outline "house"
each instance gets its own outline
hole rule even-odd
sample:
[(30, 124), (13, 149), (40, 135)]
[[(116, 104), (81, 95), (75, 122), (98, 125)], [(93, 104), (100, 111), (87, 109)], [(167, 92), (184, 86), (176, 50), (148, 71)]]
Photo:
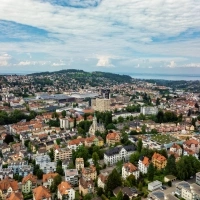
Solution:
[(50, 186), (51, 186), (53, 181), (55, 177), (59, 175), (58, 173), (51, 173), (51, 172), (47, 174), (43, 174), (43, 186), (47, 187), (45, 188), (50, 188)]
[(84, 138), (79, 138), (69, 141), (67, 147), (72, 150), (75, 150), (76, 151), (79, 147), (83, 145), (85, 140)]
[(147, 174), (148, 170), (148, 169), (150, 162), (149, 158), (145, 156), (141, 156), (139, 159), (138, 164), (138, 168), (141, 173), (146, 174)]
[(92, 137), (88, 137), (85, 139), (85, 143), (84, 143), (86, 147), (91, 147), (92, 145), (99, 146), (100, 147), (104, 145), (104, 141), (100, 136), (96, 137), (97, 136), (90, 136)]
[(83, 158), (76, 158), (75, 163), (76, 168), (78, 171), (82, 169), (83, 167), (84, 169), (84, 162)]
[(6, 199), (7, 200), (24, 200), (24, 198), (21, 192), (16, 192), (18, 193), (12, 192), (11, 195), (10, 193)]
[(196, 174), (196, 184), (200, 185), (200, 172), (199, 172), (197, 173)]
[(51, 172), (55, 172), (56, 170), (56, 163), (54, 162), (50, 162), (46, 163), (41, 163), (40, 165), (40, 169), (46, 174)]
[(198, 154), (194, 151), (186, 147), (186, 148), (183, 149), (183, 155), (186, 156), (187, 156), (191, 155), (197, 158), (198, 160)]
[(121, 191), (124, 197), (124, 195), (126, 195), (130, 198), (128, 199), (133, 199), (138, 196), (139, 193), (138, 192), (136, 188), (132, 187), (131, 188), (129, 187), (124, 187), (120, 186), (118, 187), (113, 190), (113, 194), (117, 197), (118, 193)]
[(191, 140), (187, 140), (183, 143), (183, 147), (185, 150), (185, 148), (189, 149), (198, 154), (199, 152), (199, 150), (200, 146), (198, 141), (194, 139), (189, 139)]
[(130, 155), (136, 151), (136, 149), (134, 145), (128, 145), (130, 146), (119, 147), (115, 147), (106, 151), (104, 154), (104, 163), (107, 165), (112, 165), (118, 162), (119, 161), (123, 160), (124, 162), (129, 160)]
[(5, 168), (1, 168), (0, 166), (0, 180), (2, 180), (7, 177), (12, 178), (13, 178), (13, 175), (14, 173), (12, 169)]
[(97, 182), (99, 188), (102, 188), (104, 190), (105, 189), (105, 185), (108, 178), (108, 175), (110, 175), (106, 172), (104, 173), (99, 174)]
[(28, 193), (32, 192), (32, 188), (33, 190), (37, 185), (37, 176), (33, 175), (34, 174), (30, 174), (26, 176), (22, 179), (22, 192), (24, 193)]
[(108, 133), (106, 137), (106, 143), (108, 146), (112, 146), (113, 144), (113, 146), (117, 143), (119, 143), (121, 138), (120, 137), (119, 133), (113, 132), (109, 133)]
[(161, 182), (157, 180), (148, 184), (148, 189), (149, 191), (153, 191), (162, 187), (162, 182)]
[(165, 168), (165, 167), (167, 163), (167, 159), (163, 156), (160, 154), (155, 152), (153, 156), (152, 157), (152, 162), (154, 166), (155, 167), (159, 170)]
[(5, 199), (9, 194), (13, 192), (17, 192), (19, 188), (18, 187), (18, 182), (12, 179), (6, 178), (5, 179), (0, 181), (0, 197), (3, 199)]
[(74, 186), (78, 184), (78, 170), (76, 169), (66, 169), (65, 172), (65, 181), (66, 181), (72, 185)]
[(79, 193), (84, 196), (87, 194), (95, 193), (94, 192), (94, 182), (90, 179), (86, 179), (83, 177), (81, 177), (79, 181)]
[(55, 147), (54, 154), (54, 159), (55, 161), (62, 160), (66, 160), (64, 159), (71, 160), (72, 158), (72, 150), (68, 148), (61, 148), (57, 147), (56, 149)]
[(58, 185), (58, 189), (57, 194), (58, 199), (64, 199), (65, 196), (67, 196), (67, 199), (70, 200), (74, 200), (75, 198), (75, 191), (68, 182), (64, 181), (63, 181)]
[(83, 175), (81, 176), (87, 179), (95, 180), (97, 178), (97, 174), (96, 167), (92, 165), (90, 167), (86, 168), (82, 168), (81, 174)]
[(39, 155), (38, 157), (38, 155), (35, 157), (36, 165), (39, 165), (45, 163), (51, 162), (51, 160), (49, 156), (50, 155)]
[(45, 187), (44, 186), (40, 186), (34, 189), (33, 190), (33, 200), (52, 200), (51, 194), (49, 190)]
[(5, 143), (1, 144), (1, 147), (0, 148), (3, 155), (5, 152), (10, 152), (11, 148), (10, 150), (10, 146)]
[(169, 151), (174, 153), (178, 155), (178, 156), (182, 156), (183, 151), (180, 145), (175, 143), (170, 147)]
[(127, 162), (129, 163), (125, 163), (122, 168), (122, 178), (125, 179), (132, 174), (133, 176), (134, 174), (136, 180), (137, 178), (138, 180), (140, 173), (137, 167), (132, 164), (133, 163)]

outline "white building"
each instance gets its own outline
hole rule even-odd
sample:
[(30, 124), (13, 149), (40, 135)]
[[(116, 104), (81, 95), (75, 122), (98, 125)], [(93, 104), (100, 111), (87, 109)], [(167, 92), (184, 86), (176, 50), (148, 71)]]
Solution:
[(75, 191), (68, 182), (63, 181), (58, 185), (58, 189), (57, 194), (58, 199), (65, 199), (66, 196), (66, 199), (70, 200), (74, 200), (75, 198)]
[(148, 189), (149, 191), (153, 191), (162, 187), (162, 182), (161, 182), (157, 180), (148, 184)]
[(125, 162), (129, 161), (129, 158), (131, 154), (135, 152), (135, 147), (134, 145), (130, 145), (128, 146), (121, 147), (117, 147), (107, 150), (104, 154), (104, 163), (107, 165), (112, 165), (116, 163), (121, 160)]
[(104, 173), (99, 174), (97, 182), (99, 188), (100, 188), (104, 189), (105, 187), (106, 182), (109, 174), (106, 172)]
[(38, 157), (38, 155), (35, 157), (36, 165), (39, 165), (45, 163), (51, 162), (51, 160), (49, 156), (50, 155), (39, 155)]
[(65, 181), (66, 181), (72, 185), (75, 186), (73, 185), (78, 185), (78, 170), (76, 169), (69, 169), (65, 170)]
[(144, 156), (141, 156), (139, 159), (138, 164), (138, 168), (141, 173), (146, 174), (147, 174), (149, 165), (150, 163), (149, 158)]
[(158, 112), (158, 108), (157, 107), (153, 107), (147, 106), (149, 107), (141, 107), (140, 112), (141, 113), (144, 115), (156, 115)]
[(140, 173), (137, 167), (132, 164), (133, 163), (127, 162), (129, 163), (125, 163), (122, 168), (122, 178), (125, 179), (132, 174), (133, 175), (134, 175), (136, 179), (138, 179), (140, 174)]
[(46, 174), (46, 173), (55, 172), (56, 170), (56, 163), (54, 162), (49, 162), (45, 163), (46, 162), (42, 163), (39, 165), (41, 170)]

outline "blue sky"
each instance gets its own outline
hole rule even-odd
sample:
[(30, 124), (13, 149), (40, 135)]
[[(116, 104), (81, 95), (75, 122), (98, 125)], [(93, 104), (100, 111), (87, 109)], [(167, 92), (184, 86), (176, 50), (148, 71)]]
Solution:
[(199, 0), (178, 0), (180, 1), (169, 0), (66, 0), (1, 0), (0, 9), (0, 73), (9, 72), (26, 72), (53, 71), (72, 68), (81, 69), (88, 71), (105, 71), (127, 73), (192, 73), (200, 73), (200, 5)]

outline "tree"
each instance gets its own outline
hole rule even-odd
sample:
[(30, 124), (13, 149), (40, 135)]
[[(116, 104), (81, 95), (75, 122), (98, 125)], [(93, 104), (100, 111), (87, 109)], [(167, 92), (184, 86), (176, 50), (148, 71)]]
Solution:
[(121, 123), (125, 122), (124, 121), (124, 118), (120, 116), (118, 118), (118, 122)]
[(43, 175), (43, 171), (40, 169), (38, 169), (36, 173), (36, 175), (38, 179), (42, 179)]
[(143, 144), (141, 139), (139, 139), (137, 143), (137, 150), (140, 154), (142, 149)]
[(165, 168), (165, 175), (176, 175), (177, 171), (176, 170), (176, 163), (174, 155), (170, 155), (167, 161), (167, 164)]
[(57, 138), (56, 141), (57, 145), (60, 145), (61, 141), (60, 138)]
[(61, 175), (65, 174), (64, 173), (62, 166), (57, 166), (56, 168), (56, 172)]
[(126, 180), (129, 182), (130, 187), (132, 187), (136, 185), (136, 179), (134, 175), (132, 174), (128, 176)]
[(103, 189), (98, 187), (97, 190), (97, 195), (100, 196), (103, 194)]
[(121, 190), (120, 190), (117, 195), (117, 198), (115, 199), (119, 200), (123, 200), (123, 194)]
[(62, 177), (60, 175), (56, 175), (58, 176), (55, 176), (51, 185), (50, 190), (51, 192), (55, 192), (58, 186), (62, 181)]
[(150, 163), (148, 170), (147, 175), (149, 181), (153, 181), (154, 177), (154, 169), (155, 171), (153, 164), (154, 163)]
[(107, 180), (105, 189), (107, 194), (110, 192), (111, 194), (113, 190), (117, 187), (122, 185), (122, 182), (120, 174), (118, 173), (116, 169), (114, 169), (109, 175)]
[(92, 199), (92, 195), (88, 193), (89, 194), (86, 194), (83, 198), (83, 200), (91, 200)]
[(14, 142), (13, 136), (9, 134), (7, 134), (4, 140), (4, 142), (8, 144), (12, 142)]
[(61, 113), (62, 117), (66, 117), (66, 110), (63, 110)]
[(138, 163), (140, 155), (140, 153), (138, 152), (136, 152), (132, 154), (131, 153), (129, 161), (133, 164), (134, 164)]
[(138, 189), (141, 191), (142, 191), (143, 185), (141, 181), (140, 181), (138, 185)]
[(95, 166), (97, 165), (99, 160), (99, 157), (97, 153), (98, 152), (94, 152), (92, 155), (92, 159)]
[(160, 105), (160, 99), (158, 97), (156, 100), (156, 106)]

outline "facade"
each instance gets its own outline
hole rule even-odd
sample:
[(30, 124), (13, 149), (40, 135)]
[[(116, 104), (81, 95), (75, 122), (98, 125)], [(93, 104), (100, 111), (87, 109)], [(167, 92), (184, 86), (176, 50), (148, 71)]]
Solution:
[(55, 172), (56, 170), (56, 163), (54, 162), (47, 162), (49, 163), (44, 163), (40, 164), (40, 169), (46, 174), (51, 172)]
[(103, 124), (97, 123), (97, 119), (95, 115), (94, 114), (93, 121), (93, 122), (89, 129), (89, 135), (94, 136), (96, 131), (102, 132), (101, 133), (105, 131), (105, 128)]
[(81, 172), (82, 173), (82, 177), (86, 178), (84, 179), (88, 179), (95, 180), (97, 178), (97, 174), (96, 167), (92, 165), (91, 166), (87, 168), (83, 168)]
[(74, 186), (78, 185), (78, 170), (76, 169), (69, 169), (65, 170), (65, 181), (69, 183)]
[(84, 143), (86, 147), (91, 147), (92, 145), (99, 146), (100, 147), (104, 145), (104, 140), (99, 136), (97, 137), (93, 135), (93, 136), (85, 138), (85, 142)]
[(47, 174), (43, 174), (43, 186), (47, 187), (45, 188), (50, 188), (50, 187), (52, 184), (55, 177), (59, 175), (58, 173), (49, 173)]
[(162, 187), (162, 182), (161, 182), (157, 180), (148, 184), (148, 189), (149, 191), (153, 191)]
[(37, 186), (37, 176), (35, 176), (31, 174), (30, 174), (26, 176), (22, 179), (22, 192), (25, 193), (30, 193), (32, 190), (33, 189)]
[(33, 200), (52, 200), (51, 194), (49, 190), (45, 187), (44, 186), (40, 186), (34, 189), (33, 190)]
[(73, 140), (72, 140), (68, 142), (68, 148), (72, 150), (75, 150), (76, 151), (79, 147), (83, 145), (85, 140), (84, 138), (78, 138)]
[(141, 156), (139, 159), (138, 164), (138, 168), (141, 173), (146, 174), (147, 174), (149, 165), (150, 163), (149, 158), (144, 156)]
[(12, 178), (13, 178), (13, 174), (14, 174), (12, 169), (5, 168), (1, 168), (3, 169), (0, 169), (0, 180), (2, 180), (7, 177)]
[(65, 159), (70, 160), (72, 159), (72, 150), (68, 148), (56, 148), (54, 151), (54, 159), (55, 161), (62, 160), (67, 160)]
[[(23, 170), (24, 172), (23, 168), (26, 169), (24, 168), (28, 169), (27, 168), (31, 170), (31, 168), (26, 161), (14, 161), (16, 162), (12, 162), (8, 164), (8, 169), (9, 169), (13, 170), (14, 174), (18, 173), (18, 175), (21, 171), (21, 174)], [(25, 175), (27, 175), (26, 173)]]
[(136, 180), (137, 178), (138, 180), (140, 173), (137, 167), (132, 164), (133, 163), (127, 162), (129, 163), (125, 163), (122, 168), (122, 178), (125, 179), (132, 174), (133, 176), (134, 174)]
[(79, 184), (79, 193), (84, 196), (87, 194), (89, 194), (94, 193), (94, 182), (90, 179), (91, 180), (87, 179), (86, 179), (82, 177), (81, 179), (80, 177)]
[(92, 102), (92, 108), (97, 111), (103, 112), (108, 111), (111, 109), (111, 100), (109, 99), (101, 98), (103, 99), (99, 98), (95, 98), (97, 99), (93, 99)]
[(113, 146), (117, 143), (119, 143), (121, 138), (120, 137), (119, 133), (113, 132), (112, 133), (108, 133), (106, 137), (106, 144), (109, 146)]
[(116, 163), (121, 160), (125, 162), (129, 161), (129, 159), (130, 155), (136, 151), (136, 149), (134, 145), (130, 145), (128, 146), (120, 147), (116, 147), (112, 149), (108, 150), (104, 153), (104, 163), (107, 165), (112, 165)]
[(199, 150), (200, 146), (198, 141), (194, 139), (189, 139), (191, 140), (186, 140), (183, 144), (183, 148), (185, 149), (189, 149), (197, 154), (199, 153)]
[(84, 159), (82, 158), (76, 158), (75, 163), (76, 168), (78, 171), (82, 169), (83, 167), (84, 169)]
[(150, 107), (141, 107), (140, 113), (142, 113), (144, 115), (156, 115), (158, 112), (158, 108), (156, 107), (152, 107), (148, 106)]
[(75, 191), (68, 182), (64, 181), (63, 181), (58, 185), (58, 189), (57, 194), (58, 199), (64, 199), (65, 195), (67, 199), (70, 200), (74, 200), (75, 198)]
[(153, 156), (152, 157), (152, 162), (154, 166), (155, 167), (159, 170), (165, 168), (165, 167), (167, 163), (167, 159), (163, 156), (160, 154), (155, 152)]
[(200, 172), (199, 172), (197, 173), (196, 174), (196, 184), (200, 185)]
[(45, 163), (51, 162), (51, 160), (49, 156), (50, 155), (39, 155), (38, 157), (38, 155), (35, 157), (36, 165), (39, 165)]

